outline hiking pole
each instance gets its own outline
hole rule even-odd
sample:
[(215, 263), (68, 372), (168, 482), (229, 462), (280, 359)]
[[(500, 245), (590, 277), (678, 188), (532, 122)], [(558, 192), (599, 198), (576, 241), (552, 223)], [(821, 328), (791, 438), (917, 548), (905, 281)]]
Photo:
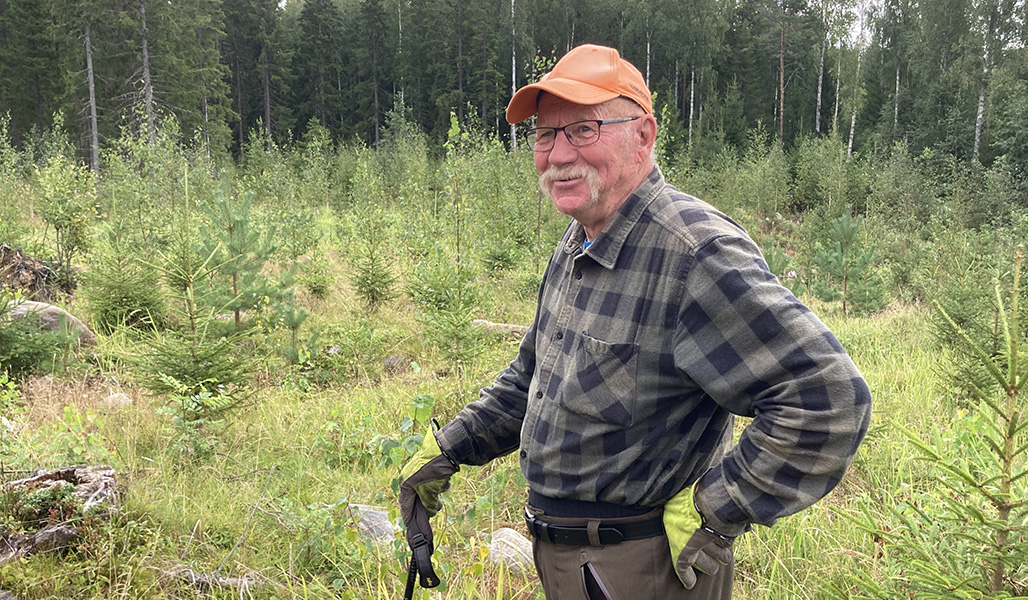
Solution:
[(409, 566), (404, 596), (404, 600), (412, 600), (417, 577), (417, 565), (415, 557), (412, 552)]

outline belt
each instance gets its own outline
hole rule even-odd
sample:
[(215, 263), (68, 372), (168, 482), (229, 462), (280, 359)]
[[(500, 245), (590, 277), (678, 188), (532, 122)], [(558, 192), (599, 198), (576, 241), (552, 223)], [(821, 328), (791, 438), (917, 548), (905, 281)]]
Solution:
[[(524, 514), (524, 519), (530, 533), (537, 539), (557, 544), (576, 545), (580, 546), (591, 545), (588, 525), (569, 525), (549, 523), (531, 514), (526, 510)], [(658, 516), (647, 520), (624, 523), (605, 523), (600, 520), (597, 532), (598, 538), (601, 545), (617, 544), (624, 541), (649, 538), (664, 534), (662, 517)]]

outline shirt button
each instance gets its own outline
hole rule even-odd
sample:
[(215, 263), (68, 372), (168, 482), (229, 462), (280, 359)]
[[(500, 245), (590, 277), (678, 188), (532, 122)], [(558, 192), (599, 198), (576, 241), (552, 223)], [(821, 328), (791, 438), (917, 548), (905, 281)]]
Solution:
[(543, 393), (540, 391), (539, 390), (536, 394), (536, 398), (539, 399), (540, 399), (543, 397)]
[(576, 271), (575, 274), (575, 278), (579, 280), (582, 278), (582, 272), (580, 271)]
[(562, 340), (563, 338), (563, 333), (561, 332), (557, 332), (556, 335), (556, 339), (558, 340)]
[(519, 453), (519, 457), (523, 459), (526, 458), (527, 458), (527, 452), (523, 450), (522, 449)]

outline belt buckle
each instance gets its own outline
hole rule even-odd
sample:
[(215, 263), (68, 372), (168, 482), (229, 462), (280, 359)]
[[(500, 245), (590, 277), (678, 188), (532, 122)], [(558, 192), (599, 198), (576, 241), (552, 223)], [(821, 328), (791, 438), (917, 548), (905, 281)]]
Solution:
[(543, 520), (537, 518), (526, 509), (524, 515), (525, 520), (531, 533), (537, 538), (553, 543), (555, 540), (555, 531), (551, 531), (548, 523)]

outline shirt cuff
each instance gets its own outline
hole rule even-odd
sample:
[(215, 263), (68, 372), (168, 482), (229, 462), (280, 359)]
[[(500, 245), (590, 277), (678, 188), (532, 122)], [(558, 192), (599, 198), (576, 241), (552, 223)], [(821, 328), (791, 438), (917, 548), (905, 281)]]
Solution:
[(703, 526), (723, 536), (734, 538), (750, 530), (751, 522), (747, 514), (733, 502), (727, 492), (719, 475), (721, 470), (719, 466), (715, 466), (704, 475), (697, 484), (694, 493), (694, 501), (695, 507), (701, 518)]
[(475, 453), (471, 435), (463, 424), (458, 421), (451, 421), (438, 430), (435, 435), (441, 452), (452, 462), (460, 464), (476, 464), (474, 460)]

